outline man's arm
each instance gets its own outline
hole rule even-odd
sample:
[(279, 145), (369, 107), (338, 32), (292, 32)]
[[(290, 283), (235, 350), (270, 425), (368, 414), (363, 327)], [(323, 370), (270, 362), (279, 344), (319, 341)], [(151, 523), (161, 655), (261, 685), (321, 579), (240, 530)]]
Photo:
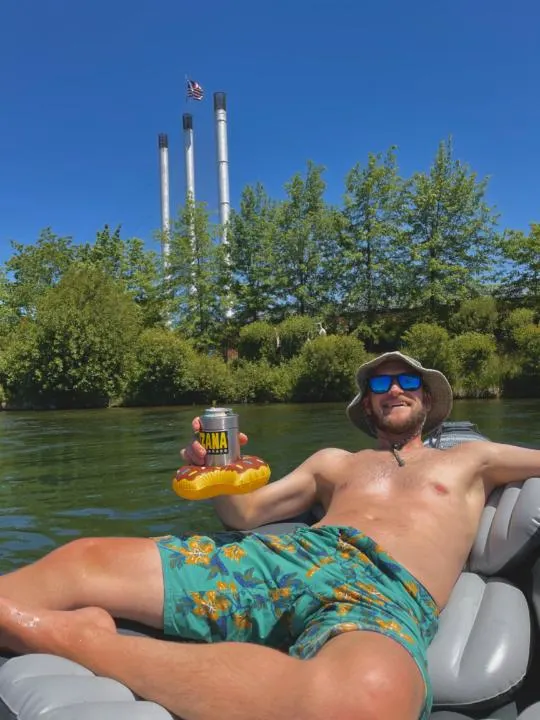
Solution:
[(487, 490), (490, 491), (496, 487), (515, 482), (523, 481), (531, 477), (540, 476), (540, 450), (499, 443), (479, 441), (470, 444), (473, 451), (478, 453), (480, 461), (479, 470)]
[[(314, 454), (297, 468), (284, 477), (250, 493), (237, 495), (224, 495), (213, 498), (212, 502), (219, 517), (226, 526), (241, 530), (249, 530), (260, 525), (293, 517), (307, 510), (318, 500), (317, 491), (317, 478), (325, 475), (324, 467), (326, 462), (335, 463), (336, 457), (348, 454), (339, 449), (324, 449)], [(195, 438), (189, 445), (181, 450), (180, 454), (187, 463), (203, 465), (207, 451)], [(200, 418), (196, 417), (191, 421), (194, 434), (200, 430)], [(239, 445), (245, 445), (248, 439), (245, 434), (239, 433)]]
[(244, 530), (251, 529), (260, 525), (290, 518), (307, 510), (318, 501), (318, 477), (324, 474), (324, 467), (329, 462), (335, 462), (336, 454), (340, 456), (345, 452), (337, 449), (324, 449), (312, 455), (297, 468), (284, 477), (250, 493), (239, 495), (230, 495), (220, 496), (213, 499), (215, 509), (222, 522), (230, 527)]

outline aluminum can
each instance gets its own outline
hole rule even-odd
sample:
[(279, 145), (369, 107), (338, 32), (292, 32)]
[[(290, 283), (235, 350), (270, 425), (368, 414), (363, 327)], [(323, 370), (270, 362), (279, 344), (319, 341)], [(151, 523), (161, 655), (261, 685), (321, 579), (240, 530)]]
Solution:
[(240, 457), (240, 446), (238, 438), (239, 423), (237, 414), (230, 408), (209, 408), (200, 416), (201, 430), (198, 434), (198, 440), (206, 450), (205, 466), (221, 466), (236, 462)]

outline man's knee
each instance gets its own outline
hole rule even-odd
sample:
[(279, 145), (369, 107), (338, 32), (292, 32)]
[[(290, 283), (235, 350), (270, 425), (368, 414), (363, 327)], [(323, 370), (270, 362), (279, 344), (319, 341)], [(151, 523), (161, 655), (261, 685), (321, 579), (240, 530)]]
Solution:
[(74, 581), (78, 578), (84, 578), (95, 574), (104, 572), (108, 562), (108, 557), (107, 542), (102, 538), (88, 538), (84, 537), (69, 542), (61, 546), (51, 553), (48, 558), (49, 562), (61, 565), (63, 573), (68, 574)]
[(357, 717), (361, 717), (365, 720), (393, 720), (397, 718), (401, 720), (418, 720), (424, 703), (425, 692), (423, 684), (414, 679), (404, 678), (401, 673), (394, 674), (389, 668), (376, 667), (370, 672), (358, 678), (358, 687), (351, 692), (349, 699), (345, 700), (344, 712), (350, 713), (344, 717)]
[(349, 632), (332, 640), (311, 661), (314, 679), (313, 696), (322, 693), (315, 702), (320, 706), (325, 706), (329, 717), (344, 720), (356, 720), (359, 716), (364, 720), (394, 720), (418, 720), (424, 706), (426, 695), (426, 686), (419, 668), (406, 650), (384, 636), (367, 632)]
[(367, 672), (347, 673), (343, 676), (321, 674), (318, 681), (313, 684), (307, 700), (310, 706), (307, 716), (329, 720), (391, 720), (418, 720), (424, 704), (424, 692), (417, 681), (404, 683), (402, 678), (394, 677), (391, 669), (375, 668)]
[(106, 543), (105, 538), (86, 537), (82, 537), (71, 541), (59, 547), (53, 554), (59, 558), (61, 557), (63, 562), (70, 562), (77, 563), (81, 561), (88, 561), (97, 560), (103, 557), (104, 553), (104, 543)]

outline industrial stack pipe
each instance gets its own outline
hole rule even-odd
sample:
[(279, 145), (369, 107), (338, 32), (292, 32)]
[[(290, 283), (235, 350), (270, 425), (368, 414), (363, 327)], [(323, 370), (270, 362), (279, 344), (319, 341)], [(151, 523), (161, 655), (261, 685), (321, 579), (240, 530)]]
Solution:
[(219, 215), (222, 228), (222, 241), (226, 243), (226, 236), (230, 210), (229, 176), (228, 155), (227, 127), (226, 94), (223, 92), (214, 92), (214, 99), (215, 127), (216, 133), (217, 155), (218, 183)]
[(166, 266), (169, 255), (170, 219), (169, 173), (168, 142), (168, 138), (167, 134), (161, 133), (158, 137), (158, 142), (160, 162), (161, 198), (162, 239), (161, 241), (162, 257)]
[(184, 148), (185, 154), (185, 171), (186, 193), (186, 201), (195, 202), (195, 176), (194, 151), (193, 116), (186, 112), (183, 116)]
[[(195, 219), (194, 215), (195, 209), (195, 175), (194, 152), (194, 142), (193, 119), (192, 115), (188, 113), (183, 113), (184, 148), (186, 196), (186, 206), (190, 206), (189, 227), (189, 233), (193, 251), (195, 247)], [(192, 284), (190, 290), (191, 294), (196, 294), (195, 278), (194, 271), (192, 271)]]

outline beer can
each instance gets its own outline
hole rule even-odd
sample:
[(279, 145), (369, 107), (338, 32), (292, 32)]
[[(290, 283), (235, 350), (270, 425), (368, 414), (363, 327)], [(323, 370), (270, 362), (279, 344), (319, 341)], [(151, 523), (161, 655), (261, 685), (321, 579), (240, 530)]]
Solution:
[(209, 466), (221, 466), (236, 462), (240, 457), (240, 446), (238, 438), (239, 425), (238, 420), (238, 414), (229, 408), (208, 408), (200, 417), (201, 429), (198, 435), (198, 440), (207, 452), (205, 464)]

